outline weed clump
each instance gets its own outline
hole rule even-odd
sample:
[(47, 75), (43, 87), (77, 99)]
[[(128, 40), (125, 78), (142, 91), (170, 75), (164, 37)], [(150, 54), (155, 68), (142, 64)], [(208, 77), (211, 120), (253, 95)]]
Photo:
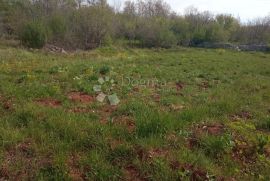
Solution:
[(262, 119), (261, 121), (256, 124), (256, 128), (258, 129), (262, 129), (265, 130), (270, 131), (270, 118), (265, 118), (267, 119)]
[(102, 66), (99, 71), (100, 74), (105, 75), (109, 73), (110, 71), (110, 67), (108, 66)]
[(206, 154), (212, 157), (217, 158), (223, 154), (229, 151), (232, 147), (231, 141), (230, 137), (226, 135), (222, 136), (218, 136), (208, 135), (201, 139), (201, 144), (200, 142), (201, 147)]

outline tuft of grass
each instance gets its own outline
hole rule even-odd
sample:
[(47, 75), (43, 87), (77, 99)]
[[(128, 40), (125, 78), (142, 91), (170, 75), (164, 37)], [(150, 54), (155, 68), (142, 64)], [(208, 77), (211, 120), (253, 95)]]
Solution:
[(265, 118), (256, 123), (256, 127), (257, 129), (261, 129), (265, 130), (270, 131), (270, 117), (266, 118)]
[(99, 73), (103, 75), (105, 75), (109, 73), (110, 71), (110, 67), (108, 66), (103, 66), (99, 69)]
[(63, 170), (58, 167), (50, 166), (46, 166), (48, 167), (41, 168), (38, 173), (36, 177), (37, 180), (45, 180), (49, 181), (60, 180), (68, 180), (70, 179), (65, 170)]
[(210, 156), (210, 157), (217, 158), (221, 157), (224, 154), (231, 150), (232, 146), (231, 138), (229, 135), (217, 136), (207, 135), (200, 139), (200, 146), (206, 154)]

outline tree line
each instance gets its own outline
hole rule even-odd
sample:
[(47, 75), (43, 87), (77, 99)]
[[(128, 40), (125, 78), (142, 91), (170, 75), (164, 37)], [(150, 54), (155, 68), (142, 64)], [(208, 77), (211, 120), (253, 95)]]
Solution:
[(169, 5), (162, 0), (146, 0), (126, 1), (122, 9), (109, 6), (106, 0), (0, 0), (0, 35), (20, 40), (24, 46), (35, 48), (40, 48), (49, 43), (69, 49), (91, 49), (103, 45), (109, 45), (116, 41), (120, 40), (126, 42), (131, 46), (152, 47), (160, 47), (167, 48), (178, 45), (191, 46), (195, 46), (206, 42), (208, 43), (227, 42), (239, 44), (270, 44), (270, 16), (253, 20), (247, 23), (241, 23), (240, 20), (228, 14), (221, 14), (215, 15), (208, 11), (200, 12), (196, 8), (192, 7), (187, 8), (184, 15), (180, 15), (173, 11)]

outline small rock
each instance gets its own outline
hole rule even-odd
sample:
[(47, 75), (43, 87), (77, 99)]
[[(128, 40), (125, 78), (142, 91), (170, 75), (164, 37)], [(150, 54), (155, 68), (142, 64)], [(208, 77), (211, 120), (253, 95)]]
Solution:
[(101, 102), (105, 102), (104, 101), (106, 97), (106, 95), (105, 94), (101, 92), (97, 97), (96, 96), (97, 101)]

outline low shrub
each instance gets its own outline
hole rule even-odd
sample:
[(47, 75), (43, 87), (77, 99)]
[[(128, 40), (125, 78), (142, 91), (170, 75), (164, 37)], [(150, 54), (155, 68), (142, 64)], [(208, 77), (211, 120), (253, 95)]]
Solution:
[(45, 45), (47, 38), (47, 36), (46, 29), (42, 23), (38, 22), (33, 22), (26, 24), (22, 29), (22, 30), (20, 34), (20, 39), (23, 45), (29, 48), (41, 48)]

